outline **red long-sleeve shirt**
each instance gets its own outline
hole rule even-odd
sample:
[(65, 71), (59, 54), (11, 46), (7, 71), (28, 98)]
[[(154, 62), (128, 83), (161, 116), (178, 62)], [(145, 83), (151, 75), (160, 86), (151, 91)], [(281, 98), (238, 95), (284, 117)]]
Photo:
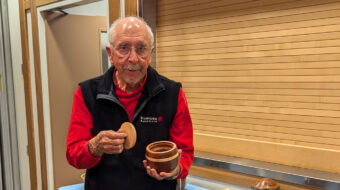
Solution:
[[(71, 119), (67, 139), (67, 145), (66, 156), (69, 163), (73, 166), (80, 169), (87, 169), (96, 166), (100, 161), (102, 157), (95, 157), (88, 151), (88, 142), (92, 137), (91, 130), (93, 126), (92, 116), (85, 104), (80, 86), (78, 87), (74, 95)], [(193, 153), (194, 149), (193, 144), (193, 132), (192, 123), (184, 91), (180, 88), (178, 99), (178, 104), (177, 111), (169, 131), (169, 140), (175, 142), (179, 149), (182, 149), (182, 153), (179, 165), (181, 169), (181, 171), (178, 178), (183, 178), (188, 175), (189, 169), (193, 160)], [(143, 85), (133, 93), (125, 93), (116, 86), (116, 93), (120, 101), (125, 108), (131, 121), (137, 102), (141, 94), (144, 83)]]

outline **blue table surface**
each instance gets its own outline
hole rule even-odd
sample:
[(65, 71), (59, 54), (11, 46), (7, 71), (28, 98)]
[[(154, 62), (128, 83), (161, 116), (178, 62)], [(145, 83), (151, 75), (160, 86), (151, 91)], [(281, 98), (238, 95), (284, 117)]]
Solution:
[[(84, 183), (79, 183), (81, 184), (77, 184), (61, 187), (57, 189), (59, 190), (84, 190)], [(208, 190), (208, 189), (198, 186), (189, 184), (186, 184), (185, 189), (186, 190)]]

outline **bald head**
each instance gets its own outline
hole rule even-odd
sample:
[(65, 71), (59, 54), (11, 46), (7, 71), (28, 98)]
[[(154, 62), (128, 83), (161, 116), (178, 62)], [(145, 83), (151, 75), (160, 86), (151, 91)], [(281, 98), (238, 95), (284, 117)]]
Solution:
[(127, 17), (125, 18), (120, 18), (114, 21), (111, 26), (109, 30), (109, 42), (111, 46), (115, 43), (115, 41), (117, 33), (125, 32), (127, 33), (131, 32), (131, 33), (137, 29), (140, 30), (145, 31), (145, 34), (147, 34), (150, 45), (153, 46), (154, 41), (154, 37), (153, 33), (151, 29), (143, 19), (138, 17)]

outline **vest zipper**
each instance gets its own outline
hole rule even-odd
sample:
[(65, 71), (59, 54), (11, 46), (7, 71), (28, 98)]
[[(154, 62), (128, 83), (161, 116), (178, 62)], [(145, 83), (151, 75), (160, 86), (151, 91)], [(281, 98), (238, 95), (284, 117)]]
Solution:
[(120, 106), (125, 112), (127, 116), (127, 119), (128, 117), (129, 119), (128, 114), (125, 109), (123, 105), (119, 102), (119, 100), (112, 95), (112, 93), (107, 94), (109, 95), (105, 94), (98, 94), (96, 98), (97, 99), (104, 99), (112, 102)]
[(162, 85), (160, 85), (156, 87), (153, 91), (152, 95), (147, 98), (141, 105), (138, 109), (139, 110), (135, 111), (132, 122), (136, 119), (139, 114), (145, 106), (150, 100), (152, 98), (159, 94), (160, 92), (164, 90), (164, 86)]
[[(150, 99), (154, 97), (160, 93), (160, 92), (164, 90), (164, 86), (162, 85), (163, 84), (159, 85), (153, 90), (152, 95), (147, 98), (141, 105), (138, 109), (139, 110), (135, 111), (132, 121), (133, 124), (133, 122), (145, 106)], [(108, 100), (119, 105), (125, 112), (128, 117), (128, 114), (123, 106), (119, 101), (118, 99), (113, 96), (112, 92), (108, 93), (110, 94), (97, 94), (96, 100), (97, 99), (103, 99)]]

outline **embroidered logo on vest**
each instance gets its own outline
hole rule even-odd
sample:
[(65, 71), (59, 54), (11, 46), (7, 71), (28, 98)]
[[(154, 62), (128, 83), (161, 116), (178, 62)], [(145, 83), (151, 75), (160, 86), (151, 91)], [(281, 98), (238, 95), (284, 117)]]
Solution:
[(143, 123), (156, 123), (161, 122), (163, 121), (163, 117), (162, 116), (156, 117), (145, 117), (141, 116), (140, 118), (140, 122)]

